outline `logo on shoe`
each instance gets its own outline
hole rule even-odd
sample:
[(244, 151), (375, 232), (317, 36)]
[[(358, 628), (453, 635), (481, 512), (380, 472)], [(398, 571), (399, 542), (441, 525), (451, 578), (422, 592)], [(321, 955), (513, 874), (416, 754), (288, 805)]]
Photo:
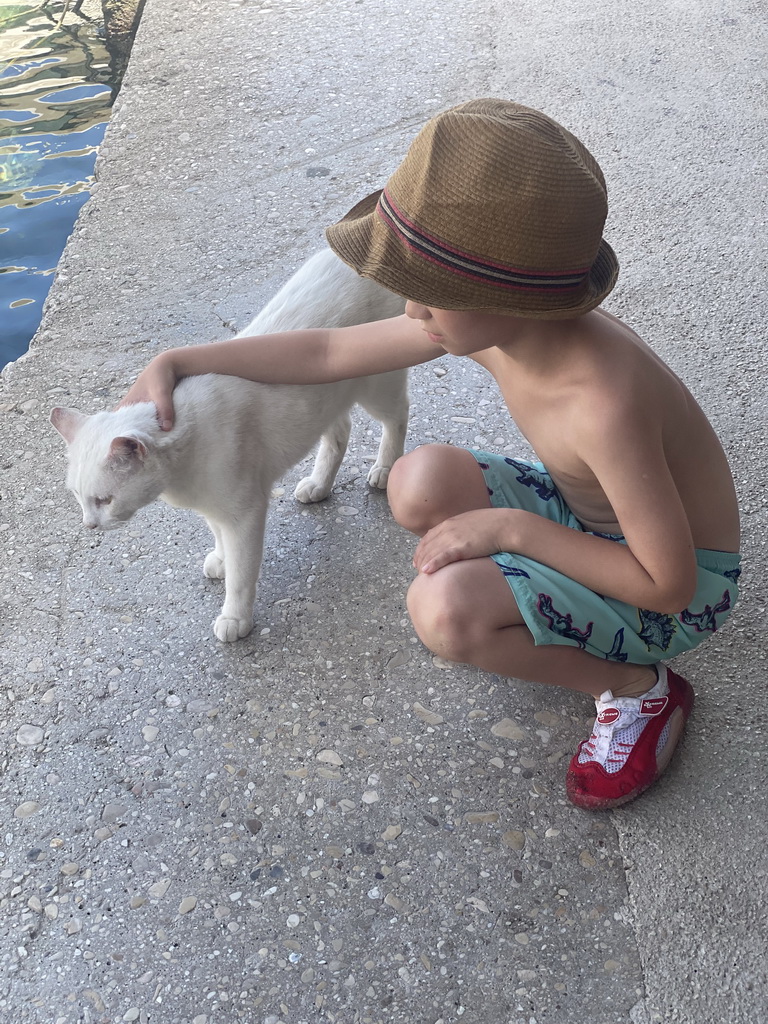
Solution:
[(613, 707), (609, 707), (600, 712), (597, 718), (598, 723), (606, 725), (611, 724), (617, 721), (621, 714), (619, 709)]
[(668, 701), (668, 696), (658, 697), (659, 698), (644, 699), (641, 704), (640, 715), (649, 717), (656, 716), (662, 712), (667, 705)]

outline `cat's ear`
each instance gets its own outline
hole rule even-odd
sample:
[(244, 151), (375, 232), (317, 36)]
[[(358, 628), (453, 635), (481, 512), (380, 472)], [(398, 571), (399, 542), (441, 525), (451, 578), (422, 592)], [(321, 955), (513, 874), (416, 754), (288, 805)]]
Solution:
[(135, 438), (127, 436), (120, 436), (114, 438), (111, 443), (108, 454), (108, 460), (114, 462), (125, 462), (136, 460), (143, 462), (147, 454), (147, 448), (142, 442)]
[(52, 424), (65, 440), (68, 444), (72, 442), (83, 425), (89, 417), (75, 409), (63, 407), (56, 407), (51, 411), (49, 419)]

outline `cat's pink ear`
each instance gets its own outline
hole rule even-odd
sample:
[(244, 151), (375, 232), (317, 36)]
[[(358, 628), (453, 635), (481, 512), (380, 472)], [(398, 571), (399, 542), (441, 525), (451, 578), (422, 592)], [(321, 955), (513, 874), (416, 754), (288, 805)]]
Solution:
[(57, 407), (51, 411), (49, 419), (52, 424), (65, 440), (68, 444), (72, 442), (83, 425), (89, 417), (75, 409), (63, 407)]
[(147, 449), (145, 445), (135, 438), (125, 436), (121, 436), (113, 439), (110, 445), (108, 456), (109, 461), (125, 461), (133, 459), (143, 461), (147, 454)]

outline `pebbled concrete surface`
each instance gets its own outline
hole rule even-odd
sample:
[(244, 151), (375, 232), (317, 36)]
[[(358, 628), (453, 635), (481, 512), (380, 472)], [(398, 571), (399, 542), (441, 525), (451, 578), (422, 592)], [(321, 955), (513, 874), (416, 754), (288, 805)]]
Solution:
[[(403, 5), (392, 0), (209, 3), (185, 15), (167, 0), (150, 0), (98, 166), (99, 183), (72, 236), (30, 355), (3, 373), (0, 533), (3, 543), (0, 819), (0, 1017), (15, 1024), (388, 1022), (516, 1024), (753, 1022), (766, 1006), (765, 709), (765, 358), (764, 19), (748, 0), (652, 5), (645, 0), (604, 5), (466, 2)], [(628, 319), (687, 381), (710, 415), (731, 458), (743, 506), (746, 559), (742, 602), (721, 633), (679, 663), (697, 687), (698, 703), (683, 749), (665, 779), (638, 803), (607, 817), (582, 814), (564, 801), (563, 770), (589, 719), (589, 705), (579, 697), (434, 661), (416, 640), (403, 608), (412, 542), (391, 523), (384, 499), (362, 483), (377, 440), (362, 416), (334, 495), (324, 506), (301, 509), (289, 497), (300, 467), (284, 480), (274, 501), (253, 636), (233, 646), (219, 645), (209, 633), (220, 593), (200, 572), (207, 530), (195, 517), (154, 505), (118, 534), (88, 536), (63, 485), (63, 448), (47, 423), (48, 407), (66, 402), (91, 410), (113, 404), (151, 354), (169, 345), (226, 336), (244, 323), (322, 238), (322, 228), (386, 178), (427, 116), (464, 98), (498, 93), (543, 108), (583, 137), (605, 169), (613, 205), (607, 233), (622, 261), (622, 277), (607, 307)], [(483, 375), (448, 358), (414, 372), (411, 445), (434, 439), (526, 451)]]

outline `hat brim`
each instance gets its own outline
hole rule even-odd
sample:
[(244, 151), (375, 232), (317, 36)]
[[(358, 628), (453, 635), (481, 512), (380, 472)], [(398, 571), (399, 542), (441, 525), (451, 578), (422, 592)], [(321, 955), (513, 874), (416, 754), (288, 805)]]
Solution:
[(326, 238), (331, 249), (360, 275), (407, 299), (438, 309), (484, 311), (498, 314), (543, 319), (562, 319), (583, 315), (598, 306), (614, 287), (620, 267), (615, 254), (605, 239), (601, 240), (596, 258), (577, 292), (562, 296), (542, 293), (532, 288), (503, 288), (472, 280), (431, 261), (420, 252), (411, 248), (389, 229), (377, 211), (381, 189), (363, 199), (339, 222), (326, 229)]

